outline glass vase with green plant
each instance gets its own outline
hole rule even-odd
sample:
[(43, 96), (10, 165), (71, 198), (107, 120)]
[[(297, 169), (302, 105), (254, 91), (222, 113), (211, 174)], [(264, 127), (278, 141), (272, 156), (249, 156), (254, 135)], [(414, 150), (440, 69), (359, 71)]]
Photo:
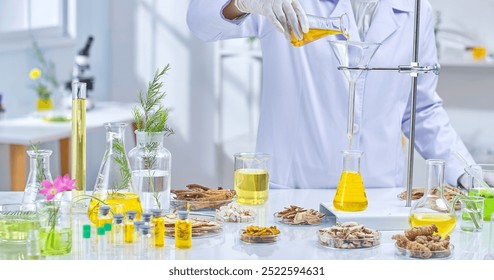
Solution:
[(166, 96), (166, 92), (162, 88), (164, 83), (160, 81), (170, 68), (168, 64), (160, 72), (159, 68), (155, 73), (153, 80), (149, 82), (146, 94), (139, 91), (138, 94), (139, 106), (133, 109), (134, 119), (136, 126), (136, 135), (137, 145), (129, 153), (129, 159), (132, 172), (132, 180), (141, 200), (143, 208), (146, 212), (152, 209), (169, 209), (171, 176), (171, 162), (172, 158), (171, 153), (164, 147), (164, 138), (174, 133), (172, 129), (167, 125), (169, 109), (164, 107), (163, 102)]
[(29, 77), (34, 83), (33, 87), (37, 94), (37, 102), (36, 107), (38, 111), (53, 110), (53, 105), (52, 97), (54, 91), (58, 90), (59, 83), (55, 75), (55, 67), (54, 63), (46, 59), (42, 51), (36, 42), (33, 42), (33, 47), (38, 66), (30, 70)]

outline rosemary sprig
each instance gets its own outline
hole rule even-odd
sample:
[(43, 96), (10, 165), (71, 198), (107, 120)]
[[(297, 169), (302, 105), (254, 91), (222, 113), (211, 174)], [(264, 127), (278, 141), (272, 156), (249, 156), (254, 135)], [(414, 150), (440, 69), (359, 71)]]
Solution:
[(168, 63), (161, 71), (157, 70), (152, 81), (149, 82), (147, 92), (145, 95), (139, 89), (138, 97), (140, 108), (136, 107), (133, 109), (134, 119), (138, 131), (151, 132), (163, 132), (164, 130), (166, 137), (175, 133), (171, 128), (167, 126), (167, 122), (169, 110), (162, 105), (162, 102), (166, 96), (166, 92), (162, 91), (163, 83), (160, 81), (170, 68)]
[(31, 143), (31, 149), (34, 151), (35, 155), (35, 159), (37, 163), (36, 181), (38, 184), (37, 186), (39, 190), (42, 187), (41, 182), (45, 179), (43, 175), (43, 170), (41, 157), (39, 155), (39, 143)]
[(468, 215), (469, 215), (474, 225), (477, 229), (480, 228), (480, 222), (483, 222), (478, 220), (480, 217), (474, 214), (479, 212), (480, 210), (476, 207), (475, 203), (472, 202), (468, 200), (471, 197), (458, 193), (454, 192), (448, 189), (444, 188), (445, 191), (454, 194), (454, 197), (452, 198), (451, 205), (451, 214), (455, 215), (455, 207), (456, 203), (460, 200), (464, 201), (460, 203), (466, 203), (465, 207), (474, 211), (473, 212), (469, 211), (468, 210)]
[(145, 158), (144, 156), (144, 161), (145, 167), (148, 171), (149, 181), (150, 186), (153, 193), (153, 196), (158, 207), (158, 209), (161, 209), (161, 204), (159, 200), (160, 198), (160, 193), (155, 190), (154, 181), (154, 179), (151, 173), (153, 169), (153, 167), (156, 163), (157, 152), (158, 142), (151, 142), (146, 144), (145, 149), (147, 152)]
[(115, 192), (119, 192), (123, 189), (128, 187), (131, 180), (132, 173), (131, 172), (126, 155), (126, 152), (123, 145), (122, 141), (118, 140), (119, 139), (114, 139), (112, 147), (115, 153), (116, 154), (114, 158), (115, 162), (120, 166), (119, 171), (122, 179), (121, 182), (114, 187)]

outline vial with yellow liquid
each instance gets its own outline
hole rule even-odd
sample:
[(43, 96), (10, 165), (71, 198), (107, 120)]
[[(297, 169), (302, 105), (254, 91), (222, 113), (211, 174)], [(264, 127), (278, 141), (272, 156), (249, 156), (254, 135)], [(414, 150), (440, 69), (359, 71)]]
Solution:
[(178, 215), (179, 219), (175, 222), (175, 247), (181, 249), (187, 249), (192, 247), (192, 223), (188, 218), (189, 211), (178, 211)]
[(412, 206), (409, 217), (409, 223), (411, 227), (422, 226), (427, 226), (435, 224), (438, 229), (438, 232), (443, 238), (450, 234), (454, 229), (456, 224), (456, 215), (449, 202), (443, 197), (444, 181), (444, 173), (445, 161), (433, 159), (426, 160), (426, 176), (427, 180), (424, 192), (424, 196)]
[(234, 188), (236, 192), (237, 199), (237, 203), (247, 205), (261, 205), (267, 202), (269, 189), (269, 181), (268, 164), (270, 157), (270, 155), (262, 153), (238, 153), (234, 155), (234, 165), (235, 169), (234, 174)]
[(368, 202), (362, 177), (360, 171), (360, 159), (363, 153), (363, 152), (355, 150), (350, 150), (348, 151), (342, 151), (343, 161), (343, 169), (333, 202), (334, 208), (341, 211), (356, 212), (365, 210), (368, 206)]
[(307, 33), (303, 33), (303, 37), (301, 40), (297, 39), (293, 31), (291, 33), (291, 44), (296, 47), (300, 47), (312, 42), (320, 39), (327, 36), (334, 35), (341, 35), (348, 40), (349, 38), (348, 29), (349, 23), (348, 14), (344, 14), (339, 17), (328, 17), (328, 18), (311, 15), (307, 15), (308, 20), (309, 24), (309, 30)]

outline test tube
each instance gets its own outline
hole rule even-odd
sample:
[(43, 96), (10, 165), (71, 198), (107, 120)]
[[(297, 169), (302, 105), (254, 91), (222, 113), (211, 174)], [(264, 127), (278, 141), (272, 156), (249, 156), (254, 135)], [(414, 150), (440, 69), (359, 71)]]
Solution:
[(98, 239), (98, 259), (104, 259), (106, 255), (107, 251), (108, 242), (107, 235), (105, 235), (106, 232), (104, 227), (98, 227), (97, 231)]
[(82, 196), (86, 195), (86, 83), (73, 82), (72, 85), (72, 132), (71, 165), (72, 175), (71, 177), (76, 179), (76, 189), (74, 189), (72, 194), (73, 200), (78, 203), (82, 203)]
[(133, 249), (133, 253), (135, 257), (139, 258), (141, 257), (140, 244), (141, 231), (140, 229), (144, 224), (144, 222), (142, 221), (135, 221), (134, 224), (134, 229), (135, 229), (133, 238), (134, 244)]
[(83, 224), (82, 237), (82, 258), (87, 260), (90, 259), (91, 259), (91, 239), (90, 241), (91, 233), (91, 227), (89, 224), (85, 224), (84, 226)]
[(152, 244), (152, 240), (153, 238), (150, 232), (151, 227), (145, 224), (140, 227), (141, 233), (139, 247), (138, 245), (139, 249), (138, 255), (140, 256), (144, 259), (149, 259), (150, 255), (150, 247)]
[(493, 213), (490, 218), (490, 230), (489, 234), (488, 251), (486, 255), (485, 254), (484, 259), (489, 260), (494, 260), (494, 213)]
[(27, 258), (30, 260), (37, 260), (41, 259), (40, 247), (40, 243), (38, 230), (30, 230), (28, 234), (26, 242), (26, 250)]
[(113, 230), (112, 243), (113, 243), (118, 246), (120, 246), (124, 244), (124, 231), (123, 218), (124, 218), (122, 214), (115, 214), (113, 218), (113, 227), (112, 225)]

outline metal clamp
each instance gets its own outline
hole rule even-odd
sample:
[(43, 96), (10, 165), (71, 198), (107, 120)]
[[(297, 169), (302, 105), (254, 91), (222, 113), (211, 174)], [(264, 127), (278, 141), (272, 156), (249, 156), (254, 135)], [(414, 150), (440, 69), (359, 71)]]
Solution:
[(410, 64), (412, 65), (401, 65), (397, 67), (374, 67), (356, 66), (352, 67), (344, 66), (339, 66), (337, 70), (348, 70), (371, 71), (397, 71), (400, 73), (409, 73), (415, 75), (422, 73), (427, 73), (432, 72), (439, 76), (441, 68), (439, 64), (436, 64), (432, 66), (421, 66)]

